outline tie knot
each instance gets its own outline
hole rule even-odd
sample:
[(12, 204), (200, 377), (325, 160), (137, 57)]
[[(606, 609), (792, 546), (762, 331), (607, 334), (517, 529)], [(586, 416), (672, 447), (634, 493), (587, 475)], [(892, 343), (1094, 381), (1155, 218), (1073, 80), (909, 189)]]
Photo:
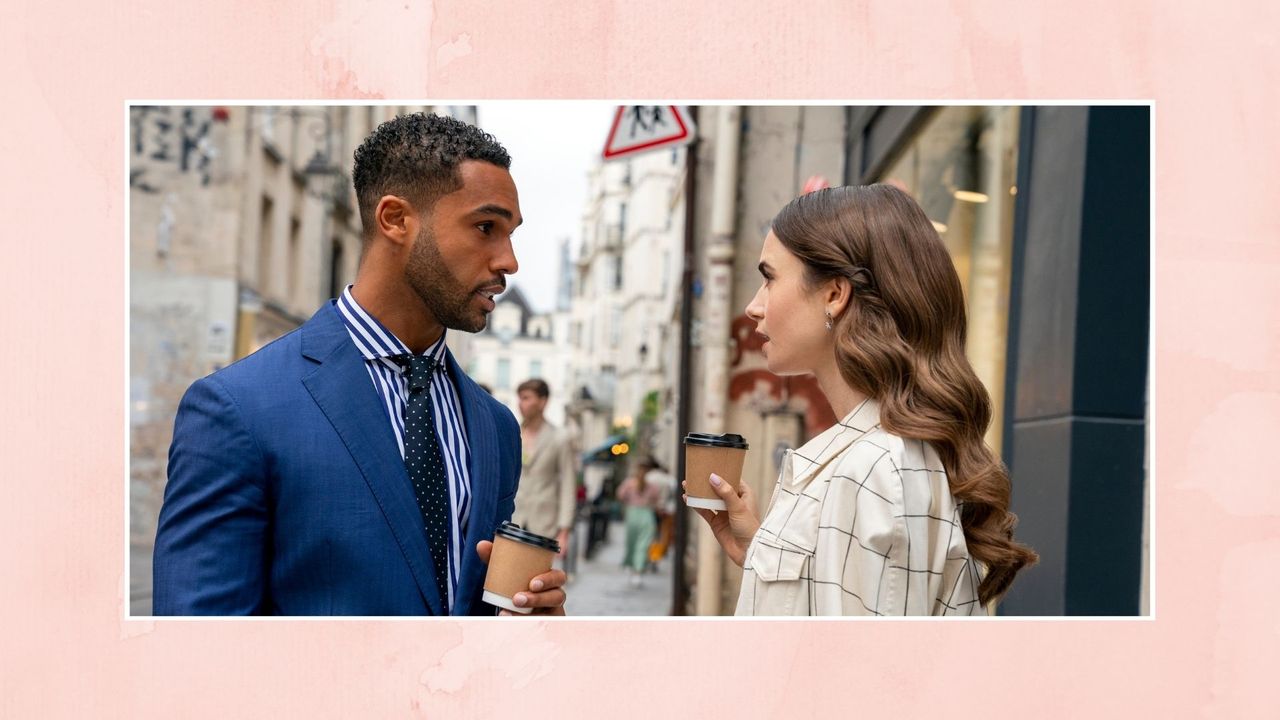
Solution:
[(424, 389), (429, 386), (432, 373), (436, 362), (430, 357), (422, 355), (397, 355), (392, 358), (407, 374), (411, 392)]

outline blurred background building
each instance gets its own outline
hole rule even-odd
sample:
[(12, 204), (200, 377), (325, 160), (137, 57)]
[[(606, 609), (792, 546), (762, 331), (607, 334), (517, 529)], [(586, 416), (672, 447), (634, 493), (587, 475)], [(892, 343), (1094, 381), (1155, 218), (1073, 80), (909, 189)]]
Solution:
[[(642, 453), (652, 456), (668, 469), (676, 462), (674, 399), (679, 369), (679, 326), (684, 208), (685, 149), (676, 148), (597, 165), (589, 171), (588, 194), (576, 264), (570, 326), (572, 401), (568, 409), (581, 433), (588, 459), (599, 458), (584, 470), (589, 495), (598, 493), (606, 476), (615, 477), (621, 473), (621, 463)], [(627, 453), (616, 455), (606, 451), (622, 440), (629, 440)]]
[[(547, 313), (537, 313), (518, 286), (513, 284), (496, 301), (496, 306), (485, 329), (468, 338), (469, 359), (461, 363), (473, 379), (489, 388), (493, 396), (508, 407), (517, 419), (521, 418), (518, 405), (517, 388), (524, 380), (536, 378), (546, 381), (552, 392), (544, 412), (545, 418), (557, 426), (564, 427), (566, 418), (567, 377), (571, 361), (571, 351), (566, 339), (568, 331), (568, 308)], [(465, 334), (454, 331), (449, 340)]]

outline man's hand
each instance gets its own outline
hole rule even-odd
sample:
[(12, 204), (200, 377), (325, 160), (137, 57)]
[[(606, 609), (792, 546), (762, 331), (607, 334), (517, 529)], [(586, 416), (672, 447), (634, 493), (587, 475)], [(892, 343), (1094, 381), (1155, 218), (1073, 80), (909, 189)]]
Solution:
[[(558, 615), (562, 617), (565, 613), (563, 607), (566, 597), (565, 592), (561, 589), (567, 579), (566, 574), (561, 570), (554, 570), (538, 575), (530, 581), (529, 592), (519, 592), (511, 599), (516, 606), (532, 608), (532, 615)], [(477, 545), (477, 552), (481, 560), (487, 565), (491, 555), (493, 543), (489, 541), (480, 541)], [(521, 615), (502, 608), (498, 615), (512, 616)]]

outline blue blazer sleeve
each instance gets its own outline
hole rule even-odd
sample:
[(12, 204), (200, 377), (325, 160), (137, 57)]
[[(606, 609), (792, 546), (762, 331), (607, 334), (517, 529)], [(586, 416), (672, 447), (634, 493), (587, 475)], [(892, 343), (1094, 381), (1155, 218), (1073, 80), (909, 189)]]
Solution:
[(208, 377), (194, 383), (184, 395), (177, 413), (168, 466), (168, 478), (158, 525), (153, 567), (154, 596), (152, 609), (155, 615), (232, 615), (268, 612), (267, 567), (269, 516), (265, 458), (251, 434), (233, 397), (216, 377)]

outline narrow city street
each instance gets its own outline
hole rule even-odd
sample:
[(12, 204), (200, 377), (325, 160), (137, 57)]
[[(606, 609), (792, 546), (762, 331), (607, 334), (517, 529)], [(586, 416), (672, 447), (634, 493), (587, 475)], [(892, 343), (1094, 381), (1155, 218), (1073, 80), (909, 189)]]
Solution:
[[(576, 568), (567, 587), (566, 614), (577, 617), (592, 616), (667, 616), (670, 611), (672, 594), (671, 553), (660, 562), (656, 573), (648, 573), (643, 576), (641, 588), (631, 587), (628, 571), (622, 567), (625, 542), (625, 530), (621, 522), (611, 522), (607, 537), (607, 544), (602, 545), (590, 561), (579, 555)], [(577, 530), (585, 538), (586, 523), (579, 523)], [(581, 554), (581, 546), (576, 549)]]

